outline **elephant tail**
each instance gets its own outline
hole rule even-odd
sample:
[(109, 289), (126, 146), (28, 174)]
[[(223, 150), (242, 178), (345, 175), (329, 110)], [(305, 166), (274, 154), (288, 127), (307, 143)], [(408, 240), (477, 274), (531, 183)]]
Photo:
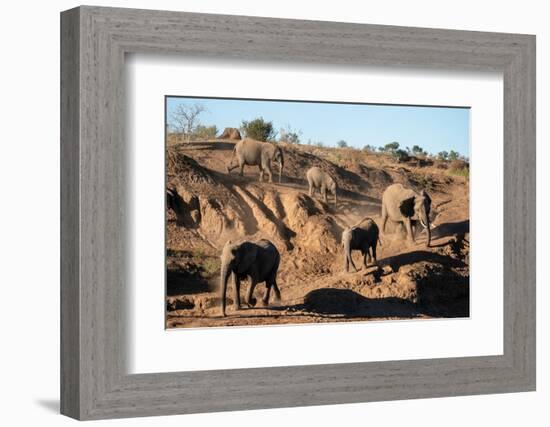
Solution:
[(382, 243), (379, 236), (378, 238), (378, 242), (381, 247), (382, 245)]

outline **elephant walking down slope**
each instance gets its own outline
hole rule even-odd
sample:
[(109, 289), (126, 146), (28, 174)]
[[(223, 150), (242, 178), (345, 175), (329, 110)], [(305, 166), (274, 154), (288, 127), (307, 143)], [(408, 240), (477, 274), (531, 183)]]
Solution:
[(412, 218), (416, 216), (421, 224), (427, 230), (427, 245), (429, 248), (431, 241), (430, 219), (431, 199), (424, 189), (419, 193), (405, 187), (400, 183), (390, 185), (384, 192), (382, 199), (382, 210), (381, 214), (382, 220), (382, 231), (385, 232), (387, 220), (389, 219), (394, 222), (403, 223), (406, 229), (408, 239), (412, 242), (415, 242), (412, 226)]
[(276, 278), (280, 260), (280, 255), (276, 247), (269, 241), (263, 239), (257, 242), (246, 241), (239, 243), (233, 243), (229, 240), (223, 248), (221, 256), (221, 276), (220, 280), (221, 296), (221, 303), (222, 315), (225, 316), (227, 283), (230, 275), (233, 274), (235, 287), (235, 297), (234, 301), (235, 309), (240, 309), (240, 281), (248, 277), (250, 280), (250, 286), (247, 295), (247, 305), (254, 306), (253, 292), (257, 283), (266, 282), (266, 291), (262, 302), (266, 306), (269, 302), (271, 288), (273, 288), (276, 300), (280, 300), (280, 291), (277, 285)]
[(313, 197), (315, 190), (318, 190), (323, 197), (325, 203), (328, 203), (327, 198), (327, 191), (333, 194), (334, 198), (334, 204), (336, 207), (337, 201), (337, 186), (335, 180), (327, 173), (318, 167), (312, 167), (307, 171), (306, 176), (309, 186), (309, 196)]
[(344, 229), (342, 236), (342, 245), (344, 249), (345, 262), (344, 267), (345, 271), (348, 272), (350, 263), (355, 271), (358, 271), (352, 259), (352, 250), (360, 250), (363, 256), (363, 262), (365, 269), (368, 266), (367, 261), (373, 261), (375, 265), (377, 262), (377, 258), (376, 251), (379, 240), (379, 229), (376, 223), (370, 218), (365, 218), (355, 225), (355, 226)]
[(246, 138), (235, 144), (232, 157), (226, 167), (228, 173), (239, 166), (242, 177), (245, 165), (254, 166), (258, 166), (260, 170), (259, 182), (262, 181), (264, 172), (268, 173), (269, 182), (272, 182), (272, 175), (271, 166), (272, 162), (279, 162), (279, 184), (281, 181), (282, 170), (284, 165), (283, 153), (281, 147), (277, 146), (273, 143), (259, 141), (248, 138)]

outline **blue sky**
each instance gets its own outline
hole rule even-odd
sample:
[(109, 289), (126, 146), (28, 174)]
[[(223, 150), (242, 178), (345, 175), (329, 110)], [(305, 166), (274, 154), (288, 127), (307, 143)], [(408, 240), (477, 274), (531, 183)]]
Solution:
[(470, 110), (466, 108), (357, 104), (319, 103), (287, 101), (274, 101), (167, 97), (167, 117), (178, 103), (191, 104), (200, 103), (208, 110), (199, 117), (200, 123), (207, 126), (216, 125), (219, 130), (229, 127), (239, 127), (242, 121), (261, 117), (272, 122), (276, 131), (287, 125), (302, 132), (300, 138), (302, 143), (322, 141), (326, 146), (334, 146), (338, 140), (345, 140), (350, 146), (361, 148), (368, 144), (377, 147), (395, 141), (399, 142), (401, 147), (411, 147), (417, 144), (430, 153), (454, 150), (467, 157), (469, 156), (469, 124)]

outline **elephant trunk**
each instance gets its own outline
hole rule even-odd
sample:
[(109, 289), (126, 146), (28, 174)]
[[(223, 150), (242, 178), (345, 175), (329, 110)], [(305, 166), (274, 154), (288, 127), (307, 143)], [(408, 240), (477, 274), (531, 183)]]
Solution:
[(425, 213), (423, 213), (420, 217), (420, 221), (422, 225), (426, 230), (427, 234), (427, 246), (429, 247), (431, 243), (431, 226), (429, 216)]
[(351, 233), (352, 232), (350, 229), (346, 229), (344, 232), (342, 237), (342, 241), (344, 249), (344, 257), (345, 259), (344, 264), (344, 268), (347, 273), (349, 270), (349, 264), (351, 263), (352, 267), (356, 270), (351, 254), (351, 242), (352, 238)]
[(228, 265), (222, 264), (221, 272), (220, 277), (220, 288), (221, 292), (220, 296), (221, 302), (221, 306), (222, 316), (226, 317), (225, 316), (226, 302), (226, 298), (227, 284), (230, 273), (231, 275), (231, 270), (230, 270)]
[(430, 247), (431, 241), (431, 225), (429, 219), (427, 221), (427, 229), (426, 227), (427, 235), (427, 247)]

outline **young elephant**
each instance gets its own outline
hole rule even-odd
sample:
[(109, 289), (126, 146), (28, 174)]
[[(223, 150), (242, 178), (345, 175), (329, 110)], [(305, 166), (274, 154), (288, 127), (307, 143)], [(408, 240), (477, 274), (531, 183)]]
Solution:
[(269, 240), (261, 240), (257, 242), (245, 241), (241, 243), (233, 243), (229, 240), (224, 246), (221, 256), (221, 303), (222, 315), (225, 316), (227, 283), (230, 275), (233, 274), (235, 286), (235, 308), (240, 310), (240, 281), (248, 277), (251, 283), (247, 295), (247, 303), (250, 307), (255, 305), (255, 301), (252, 296), (255, 287), (258, 282), (266, 282), (266, 291), (263, 300), (264, 305), (268, 305), (271, 288), (273, 288), (276, 299), (280, 301), (280, 292), (276, 282), (276, 277), (280, 261), (280, 255), (276, 247)]
[(337, 187), (336, 183), (332, 177), (327, 173), (317, 167), (311, 167), (307, 172), (306, 176), (308, 181), (309, 187), (309, 196), (313, 197), (315, 190), (319, 190), (320, 193), (323, 197), (325, 203), (328, 203), (327, 198), (327, 190), (334, 195), (334, 204), (336, 207), (337, 201)]
[(248, 138), (245, 138), (237, 143), (234, 148), (232, 157), (229, 163), (226, 167), (228, 173), (239, 166), (242, 177), (245, 164), (251, 166), (257, 165), (260, 170), (259, 182), (262, 182), (264, 172), (268, 173), (269, 182), (272, 182), (271, 162), (279, 162), (279, 183), (281, 182), (281, 178), (284, 162), (282, 148), (272, 143), (259, 141)]
[(348, 272), (350, 263), (356, 272), (358, 271), (352, 259), (352, 250), (360, 250), (363, 256), (363, 263), (366, 269), (367, 267), (367, 257), (369, 258), (369, 262), (374, 261), (375, 265), (377, 263), (376, 250), (379, 239), (379, 229), (376, 223), (370, 218), (365, 218), (354, 226), (346, 228), (342, 234), (342, 244), (344, 248), (345, 256), (345, 271)]

